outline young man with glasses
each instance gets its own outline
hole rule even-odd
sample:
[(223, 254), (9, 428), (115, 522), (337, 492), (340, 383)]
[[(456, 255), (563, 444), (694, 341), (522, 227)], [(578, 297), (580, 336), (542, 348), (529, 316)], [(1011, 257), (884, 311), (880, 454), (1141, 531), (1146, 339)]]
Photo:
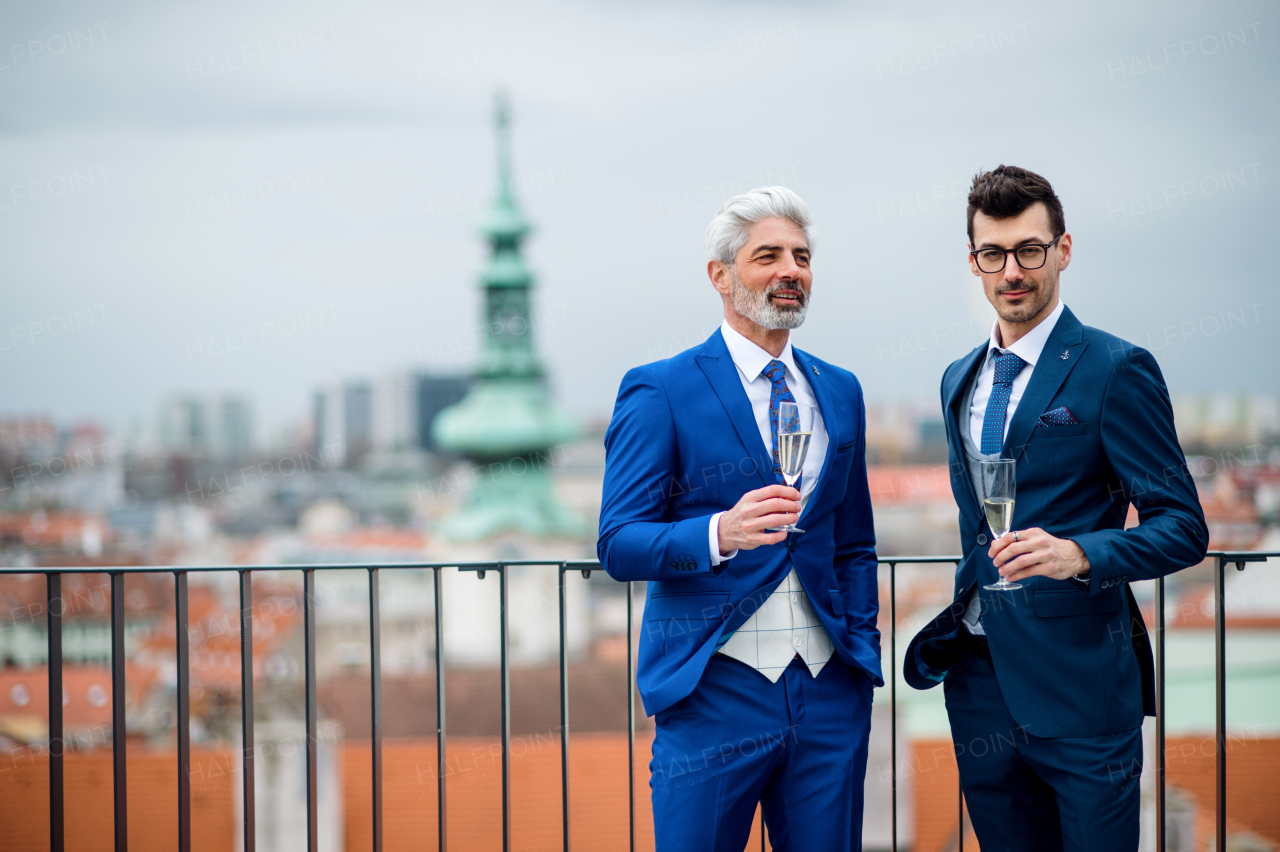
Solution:
[[(953, 603), (917, 634), (908, 648), (904, 674), (910, 685), (925, 690), (942, 682), (966, 803), (983, 852), (1038, 850), (1134, 851), (1138, 849), (1143, 716), (1154, 714), (1153, 664), (1146, 629), (1128, 583), (1161, 577), (1204, 560), (1209, 534), (1176, 434), (1167, 389), (1151, 353), (1078, 321), (1060, 300), (1059, 279), (1074, 251), (1060, 202), (1045, 178), (1024, 169), (1004, 165), (977, 176), (968, 199), (969, 265), (998, 315), (989, 341), (948, 367), (941, 386), (953, 492), (959, 507), (964, 558), (956, 570)], [(994, 540), (984, 515), (979, 472), (984, 460), (1016, 460), (1013, 532)], [(1000, 577), (1021, 585), (1013, 591), (984, 590)], [(1129, 505), (1136, 507), (1141, 524), (1124, 529)]]

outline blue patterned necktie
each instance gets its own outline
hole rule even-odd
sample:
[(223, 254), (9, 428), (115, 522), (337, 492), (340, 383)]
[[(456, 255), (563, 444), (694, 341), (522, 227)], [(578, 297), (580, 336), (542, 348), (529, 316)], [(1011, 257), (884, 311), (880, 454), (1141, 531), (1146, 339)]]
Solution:
[[(781, 469), (778, 444), (779, 420), (779, 403), (784, 402), (795, 403), (795, 399), (785, 381), (785, 367), (781, 361), (774, 359), (761, 372), (772, 384), (769, 402), (769, 412), (772, 440), (772, 455), (776, 480), (778, 484), (785, 484)], [(797, 478), (794, 488), (800, 489), (801, 479)]]
[(985, 455), (1000, 454), (1004, 441), (1006, 417), (1013, 381), (1027, 363), (1012, 352), (997, 352), (994, 361), (994, 381), (984, 414), (981, 437), (980, 451)]

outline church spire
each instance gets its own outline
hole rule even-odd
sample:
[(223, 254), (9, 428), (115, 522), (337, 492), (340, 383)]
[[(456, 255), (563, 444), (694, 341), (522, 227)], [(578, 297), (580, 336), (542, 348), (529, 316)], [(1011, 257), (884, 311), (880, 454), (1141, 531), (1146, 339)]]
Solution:
[[(546, 466), (551, 450), (576, 436), (573, 420), (552, 405), (534, 345), (531, 299), (534, 278), (521, 257), (521, 244), (532, 228), (519, 209), (513, 184), (510, 137), (511, 113), (505, 93), (497, 94), (495, 118), (498, 186), (481, 232), (490, 245), (490, 256), (479, 279), (484, 292), (484, 326), (475, 383), (464, 400), (440, 413), (432, 426), (438, 446), (471, 458), (477, 470), (476, 484), (466, 505), (442, 522), (440, 534), (455, 540), (476, 541), (506, 531), (518, 531), (540, 538), (585, 535), (584, 526), (555, 499)], [(493, 476), (496, 468), (513, 475)]]
[(492, 377), (541, 376), (543, 372), (533, 347), (530, 304), (533, 278), (521, 255), (521, 244), (532, 228), (518, 207), (513, 186), (510, 143), (511, 108), (504, 92), (499, 92), (496, 99), (495, 122), (498, 185), (489, 213), (481, 229), (490, 246), (490, 258), (481, 278), (485, 293), (487, 329), (478, 370), (479, 375)]
[(518, 244), (529, 232), (530, 226), (519, 209), (514, 193), (511, 148), (511, 113), (509, 101), (505, 92), (499, 91), (495, 98), (495, 131), (497, 154), (497, 191), (482, 230), (487, 239), (495, 245), (511, 243), (518, 251)]

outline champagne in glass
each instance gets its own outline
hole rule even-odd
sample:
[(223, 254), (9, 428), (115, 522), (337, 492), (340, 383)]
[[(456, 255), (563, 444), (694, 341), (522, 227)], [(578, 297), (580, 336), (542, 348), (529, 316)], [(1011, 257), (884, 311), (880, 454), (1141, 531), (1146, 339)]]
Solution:
[(998, 539), (1011, 530), (1014, 499), (1000, 498), (985, 498), (984, 503), (985, 516), (992, 531)]
[[(813, 406), (788, 402), (780, 402), (778, 413), (778, 458), (784, 482), (794, 488), (800, 477), (812, 435), (815, 412)], [(766, 532), (787, 532), (804, 533), (794, 523), (780, 527), (766, 529)]]
[[(989, 461), (982, 461), (980, 465), (985, 516), (992, 533), (998, 540), (1011, 532), (1016, 491), (1015, 472), (1017, 463), (1012, 459), (997, 459)], [(1009, 591), (1021, 588), (1021, 584), (1010, 582), (1002, 576), (997, 583), (983, 586), (986, 590)]]

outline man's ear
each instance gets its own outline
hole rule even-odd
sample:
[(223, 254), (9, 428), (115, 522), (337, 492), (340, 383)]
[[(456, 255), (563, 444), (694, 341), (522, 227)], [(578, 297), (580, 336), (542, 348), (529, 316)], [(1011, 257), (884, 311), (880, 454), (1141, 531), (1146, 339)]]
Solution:
[[(967, 257), (972, 274), (977, 277), (981, 277), (981, 272), (976, 263), (975, 257), (971, 254), (967, 254)], [(967, 252), (973, 251), (973, 247), (972, 243), (966, 243), (966, 248)]]
[(1058, 243), (1061, 259), (1058, 269), (1060, 271), (1066, 269), (1070, 262), (1072, 255), (1072, 239), (1069, 232), (1064, 232)]
[(726, 264), (717, 260), (710, 260), (707, 265), (707, 274), (712, 283), (714, 288), (722, 295), (729, 295), (731, 291), (731, 273)]

